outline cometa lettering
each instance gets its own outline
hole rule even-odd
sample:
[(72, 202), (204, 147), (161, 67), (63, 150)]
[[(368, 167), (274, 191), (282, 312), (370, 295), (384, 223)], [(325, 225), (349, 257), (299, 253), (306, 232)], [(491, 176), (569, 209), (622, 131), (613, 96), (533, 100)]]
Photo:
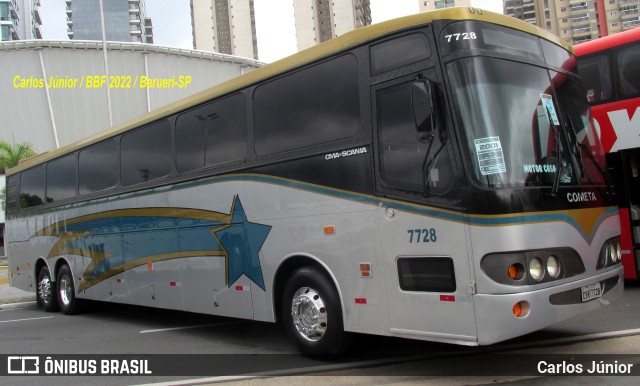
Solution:
[(582, 192), (578, 193), (574, 192), (575, 193), (567, 193), (567, 198), (568, 202), (592, 202), (597, 200), (596, 195), (592, 192)]

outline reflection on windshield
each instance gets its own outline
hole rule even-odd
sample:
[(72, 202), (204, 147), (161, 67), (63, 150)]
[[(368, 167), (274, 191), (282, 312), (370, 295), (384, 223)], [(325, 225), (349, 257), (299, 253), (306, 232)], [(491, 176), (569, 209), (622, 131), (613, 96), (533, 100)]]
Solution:
[[(604, 162), (604, 156), (590, 121), (589, 110), (579, 84), (561, 73), (552, 73), (552, 82), (546, 69), (494, 58), (464, 58), (449, 64), (447, 69), (452, 85), (456, 120), (466, 139), (468, 155), (473, 170), (469, 172), (478, 184), (493, 187), (547, 186), (577, 184), (603, 184), (603, 178), (598, 169)], [(594, 166), (593, 159), (600, 164)]]

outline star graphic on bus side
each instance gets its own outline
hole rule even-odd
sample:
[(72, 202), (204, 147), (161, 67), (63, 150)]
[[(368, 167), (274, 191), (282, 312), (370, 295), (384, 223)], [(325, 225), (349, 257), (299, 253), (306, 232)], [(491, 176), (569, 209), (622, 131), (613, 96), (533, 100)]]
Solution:
[(229, 287), (243, 275), (247, 277), (262, 289), (265, 290), (265, 285), (260, 262), (259, 253), (271, 229), (271, 226), (250, 222), (247, 218), (244, 209), (238, 196), (235, 196), (230, 215), (231, 219), (230, 223), (212, 230), (214, 236), (227, 254), (227, 284)]

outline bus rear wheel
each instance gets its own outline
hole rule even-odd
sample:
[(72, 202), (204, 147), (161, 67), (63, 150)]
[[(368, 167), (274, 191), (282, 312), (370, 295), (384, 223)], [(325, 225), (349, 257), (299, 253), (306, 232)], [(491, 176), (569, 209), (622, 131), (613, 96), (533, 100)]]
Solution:
[(47, 312), (54, 312), (59, 310), (59, 307), (56, 294), (56, 283), (52, 281), (50, 271), (46, 265), (39, 270), (38, 276), (36, 300), (38, 306), (43, 308)]
[(57, 277), (57, 282), (58, 292), (57, 290), (58, 301), (61, 311), (66, 315), (72, 315), (78, 313), (81, 307), (81, 300), (76, 298), (75, 293), (75, 288), (72, 274), (70, 268), (66, 265), (62, 265), (59, 270)]
[(297, 270), (291, 277), (285, 288), (282, 303), (282, 318), (288, 334), (293, 340), (301, 353), (308, 356), (328, 359), (340, 355), (347, 349), (350, 342), (350, 336), (344, 330), (342, 312), (337, 291), (334, 286), (324, 273), (315, 268), (308, 267)]

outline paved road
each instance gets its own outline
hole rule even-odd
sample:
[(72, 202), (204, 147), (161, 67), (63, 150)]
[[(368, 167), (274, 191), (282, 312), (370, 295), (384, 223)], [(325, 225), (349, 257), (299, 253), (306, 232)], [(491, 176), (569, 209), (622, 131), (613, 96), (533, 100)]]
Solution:
[[(505, 361), (505, 357), (490, 358), (490, 353), (540, 353), (546, 355), (557, 352), (588, 353), (599, 355), (610, 353), (636, 354), (640, 364), (640, 286), (630, 286), (620, 301), (587, 315), (521, 338), (486, 348), (472, 348), (399, 339), (361, 335), (356, 337), (353, 349), (340, 361), (332, 363), (321, 362), (298, 356), (277, 325), (196, 314), (118, 305), (96, 303), (84, 315), (68, 316), (57, 313), (49, 314), (35, 308), (0, 310), (0, 354), (95, 354), (99, 355), (152, 353), (157, 354), (183, 354), (173, 358), (186, 366), (202, 357), (188, 357), (187, 354), (225, 354), (206, 358), (218, 364), (222, 363), (232, 374), (234, 368), (241, 369), (238, 374), (252, 369), (259, 373), (270, 370), (260, 365), (275, 360), (274, 369), (286, 368), (286, 374), (331, 372), (333, 378), (311, 377), (303, 383), (361, 384), (374, 382), (380, 384), (423, 382), (450, 383), (491, 383), (495, 377), (456, 378), (456, 374), (469, 370), (469, 364), (481, 365), (483, 360), (488, 360), (490, 369)], [(118, 384), (149, 383), (182, 379), (151, 376), (142, 378), (120, 377), (85, 377), (73, 378), (73, 383), (94, 384)], [(50, 379), (12, 378), (10, 384), (69, 384), (68, 377), (55, 377)], [(530, 367), (537, 357), (523, 356), (520, 361)], [(522, 376), (500, 377), (500, 380), (523, 380)], [(614, 338), (622, 330), (632, 336), (623, 338)], [(292, 384), (302, 383), (300, 378), (285, 378)], [(433, 373), (434, 369), (446, 372), (446, 377)], [(217, 382), (227, 378), (214, 378), (204, 382)], [(431, 373), (424, 374), (424, 369), (430, 369)], [(263, 354), (260, 358), (250, 354)], [(375, 377), (364, 381), (368, 375)], [(615, 383), (626, 378), (616, 378)]]
[(8, 283), (8, 277), (7, 273), (6, 259), (0, 259), (0, 305), (17, 303), (24, 302), (34, 301), (36, 296), (32, 293), (20, 290), (9, 286)]

